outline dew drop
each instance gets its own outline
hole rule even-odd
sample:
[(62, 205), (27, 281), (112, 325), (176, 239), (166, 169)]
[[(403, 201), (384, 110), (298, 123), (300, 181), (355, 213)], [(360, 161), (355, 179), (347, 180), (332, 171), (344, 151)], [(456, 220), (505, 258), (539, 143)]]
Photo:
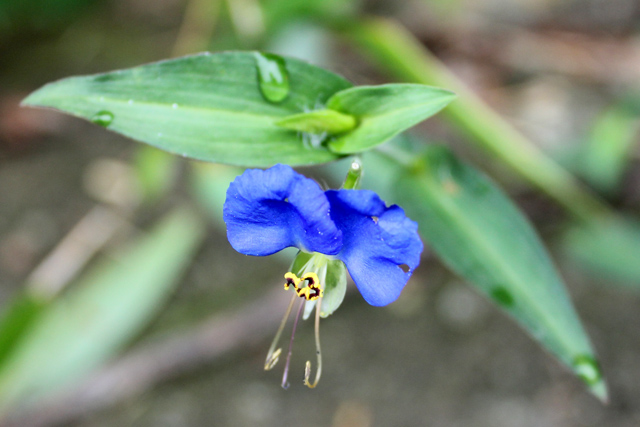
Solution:
[(580, 355), (575, 358), (573, 363), (574, 369), (577, 375), (584, 381), (589, 385), (594, 385), (601, 381), (602, 375), (598, 362), (591, 356), (587, 355)]
[(134, 101), (133, 99), (129, 99), (127, 103), (129, 104), (127, 105), (133, 105)]
[(512, 307), (515, 302), (513, 295), (505, 288), (501, 286), (499, 286), (491, 290), (491, 297), (498, 303), (504, 307)]
[(255, 53), (259, 87), (262, 94), (266, 100), (275, 103), (283, 101), (289, 95), (289, 78), (284, 59), (274, 54), (262, 53)]
[(114, 118), (113, 112), (112, 114), (111, 112), (104, 110), (97, 112), (94, 116), (91, 117), (91, 121), (96, 124), (104, 127), (108, 127), (112, 122)]
[(178, 108), (178, 104), (177, 103), (173, 103), (172, 105), (172, 109), (176, 109)]

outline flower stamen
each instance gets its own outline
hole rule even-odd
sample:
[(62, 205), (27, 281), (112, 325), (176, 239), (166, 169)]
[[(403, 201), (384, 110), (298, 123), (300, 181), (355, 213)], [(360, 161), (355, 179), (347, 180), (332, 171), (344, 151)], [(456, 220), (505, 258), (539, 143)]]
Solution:
[(301, 281), (306, 282), (307, 284), (305, 295), (306, 300), (311, 301), (317, 300), (323, 296), (323, 291), (320, 287), (320, 282), (317, 274), (313, 272), (309, 272), (302, 277)]
[(288, 374), (292, 353), (293, 347), (293, 343), (297, 326), (305, 303), (303, 300), (300, 304), (295, 318), (292, 330), (287, 357), (283, 374), (282, 381), (281, 385), (284, 390), (288, 389), (290, 384), (287, 380), (288, 378)]
[(279, 341), (284, 328), (292, 310), (293, 305), (295, 300), (295, 294), (291, 299), (287, 309), (283, 318), (281, 322), (267, 354), (264, 367), (265, 370), (270, 370), (275, 367), (278, 362), (282, 349), (280, 348), (276, 348)]
[(290, 272), (289, 272), (284, 275), (284, 276), (286, 280), (284, 287), (285, 290), (289, 290), (290, 286), (292, 286), (296, 289), (298, 288), (298, 284), (300, 280), (294, 273)]
[[(315, 301), (323, 296), (323, 291), (320, 286), (320, 282), (316, 273), (312, 272), (307, 273), (299, 279), (293, 272), (289, 272), (284, 275), (286, 281), (284, 285), (284, 289), (287, 290), (292, 286), (293, 286), (297, 295), (298, 296), (308, 301)], [(304, 287), (300, 286), (301, 283), (307, 283)]]
[(316, 303), (315, 324), (314, 328), (315, 334), (316, 355), (317, 359), (317, 368), (315, 378), (313, 383), (310, 383), (309, 380), (311, 372), (311, 362), (307, 361), (305, 365), (304, 384), (309, 388), (315, 388), (320, 380), (322, 369), (322, 362), (320, 342), (319, 326), (320, 322), (320, 314), (321, 300)]

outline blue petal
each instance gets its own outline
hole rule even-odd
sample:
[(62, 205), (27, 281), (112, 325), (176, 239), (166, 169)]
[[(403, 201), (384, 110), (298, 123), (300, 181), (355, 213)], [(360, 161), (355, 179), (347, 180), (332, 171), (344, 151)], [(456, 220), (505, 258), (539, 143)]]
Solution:
[(270, 255), (290, 246), (295, 246), (307, 252), (318, 252), (333, 256), (338, 253), (342, 244), (341, 233), (330, 218), (328, 201), (324, 193), (316, 182), (297, 173), (289, 166), (279, 164), (267, 170), (247, 170), (233, 181), (228, 188), (223, 209), (223, 218), (227, 226), (228, 239), (233, 248), (243, 254), (261, 256)]
[[(352, 278), (366, 301), (373, 306), (384, 306), (396, 300), (414, 270), (418, 266), (423, 246), (417, 231), (417, 224), (405, 216), (403, 209), (395, 205), (387, 208), (384, 203), (374, 192), (365, 190), (330, 190), (325, 193), (331, 205), (331, 217), (343, 234), (343, 248), (337, 257), (345, 263)], [(403, 264), (409, 267), (407, 273), (402, 269)]]

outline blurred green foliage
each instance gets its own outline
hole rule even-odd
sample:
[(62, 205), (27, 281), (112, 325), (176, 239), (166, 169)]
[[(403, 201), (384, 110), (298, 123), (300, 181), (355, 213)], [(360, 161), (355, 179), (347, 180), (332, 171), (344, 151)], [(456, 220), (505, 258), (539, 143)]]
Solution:
[(50, 30), (62, 27), (75, 19), (89, 6), (96, 3), (101, 0), (3, 0), (0, 3), (0, 35), (13, 34), (29, 31), (37, 32)]

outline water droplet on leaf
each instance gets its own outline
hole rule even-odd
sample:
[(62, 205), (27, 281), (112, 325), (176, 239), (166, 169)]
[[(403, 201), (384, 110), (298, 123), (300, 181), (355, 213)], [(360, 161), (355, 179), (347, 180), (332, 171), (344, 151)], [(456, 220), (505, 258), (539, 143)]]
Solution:
[(289, 78), (284, 59), (274, 54), (262, 53), (255, 53), (257, 73), (258, 73), (258, 81), (260, 90), (265, 99), (275, 103), (283, 101), (289, 95)]
[(112, 122), (114, 118), (114, 114), (108, 111), (104, 110), (100, 111), (94, 115), (91, 119), (92, 122), (96, 124), (104, 127), (108, 127)]
[(594, 385), (601, 381), (602, 375), (598, 362), (592, 357), (588, 355), (580, 355), (575, 358), (573, 363), (576, 374), (584, 381), (589, 385)]

